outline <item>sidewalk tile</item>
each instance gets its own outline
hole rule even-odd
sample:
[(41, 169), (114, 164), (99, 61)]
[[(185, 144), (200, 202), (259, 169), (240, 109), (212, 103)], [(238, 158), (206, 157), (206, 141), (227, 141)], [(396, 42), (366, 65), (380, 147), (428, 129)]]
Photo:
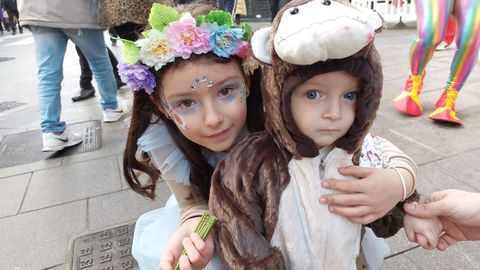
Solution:
[(119, 182), (118, 164), (115, 156), (106, 158), (93, 160), (66, 165), (62, 167), (34, 172), (21, 211), (23, 212), (73, 201), (91, 197), (120, 190), (121, 186)]
[(419, 270), (424, 269), (412, 262), (408, 257), (407, 257), (403, 254), (401, 254), (394, 257), (389, 258), (385, 260), (383, 265), (381, 269), (384, 270)]
[(31, 174), (25, 174), (16, 176), (4, 178), (0, 178), (0, 218), (7, 216), (16, 215), (20, 208)]
[(148, 211), (159, 208), (164, 206), (171, 193), (165, 182), (160, 182), (157, 187), (157, 198), (153, 201), (142, 196), (129, 189), (89, 199), (88, 208), (89, 230), (93, 230), (137, 219), (142, 214)]
[(86, 200), (57, 206), (2, 219), (0, 221), (0, 254), (2, 254), (0, 262), (0, 269), (43, 269), (64, 263), (68, 240), (71, 236), (86, 231)]
[(444, 251), (434, 250), (426, 250), (422, 248), (418, 248), (410, 251), (404, 254), (410, 260), (417, 265), (421, 265), (423, 269), (480, 269), (479, 258), (480, 250), (480, 246), (478, 242), (459, 242)]

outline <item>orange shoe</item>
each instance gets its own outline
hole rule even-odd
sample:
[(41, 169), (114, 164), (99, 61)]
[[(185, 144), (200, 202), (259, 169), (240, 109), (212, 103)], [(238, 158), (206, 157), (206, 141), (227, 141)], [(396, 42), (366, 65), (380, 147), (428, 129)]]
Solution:
[(413, 76), (415, 75), (410, 75), (405, 84), (404, 91), (393, 100), (393, 105), (396, 109), (405, 114), (413, 116), (417, 116), (421, 115), (423, 111), (419, 97), (421, 91), (423, 86), (423, 80), (425, 76), (425, 71), (423, 75)]
[(455, 101), (458, 94), (458, 90), (445, 90), (442, 95), (437, 102), (435, 106), (436, 110), (429, 115), (429, 119), (430, 118), (437, 121), (453, 123), (453, 124), (462, 125), (461, 120), (456, 116), (455, 107)]

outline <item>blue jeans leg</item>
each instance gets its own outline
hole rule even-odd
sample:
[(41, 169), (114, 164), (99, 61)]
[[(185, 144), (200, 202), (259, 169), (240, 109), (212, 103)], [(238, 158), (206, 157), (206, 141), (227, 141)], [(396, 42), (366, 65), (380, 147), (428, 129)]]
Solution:
[(35, 26), (30, 27), (35, 41), (38, 83), (38, 91), (40, 112), (41, 124), (41, 128), (43, 132), (63, 132), (66, 127), (65, 122), (60, 122), (61, 108), (61, 101), (60, 97), (61, 83), (63, 79), (63, 73), (62, 66), (67, 43), (67, 36), (59, 29)]
[(91, 70), (96, 80), (101, 97), (101, 104), (103, 109), (116, 109), (118, 104), (117, 99), (117, 88), (112, 66), (108, 56), (107, 48), (106, 47), (102, 30), (98, 29), (76, 29), (72, 30), (68, 29), (63, 29), (64, 32), (72, 42), (78, 46), (84, 55), (88, 62)]

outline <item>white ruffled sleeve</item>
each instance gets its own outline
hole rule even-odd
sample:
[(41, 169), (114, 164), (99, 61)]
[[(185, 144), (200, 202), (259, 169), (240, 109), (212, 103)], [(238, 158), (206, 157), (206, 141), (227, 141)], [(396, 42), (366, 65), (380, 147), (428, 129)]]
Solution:
[(190, 185), (190, 166), (185, 156), (173, 140), (167, 128), (163, 122), (159, 121), (158, 123), (150, 125), (138, 140), (137, 143), (140, 149), (149, 155), (153, 164), (161, 173), (162, 179), (184, 185)]

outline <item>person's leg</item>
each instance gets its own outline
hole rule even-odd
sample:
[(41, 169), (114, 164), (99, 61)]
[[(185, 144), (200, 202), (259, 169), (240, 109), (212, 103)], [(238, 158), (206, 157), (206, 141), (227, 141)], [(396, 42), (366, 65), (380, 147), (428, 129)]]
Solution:
[(225, 11), (231, 13), (232, 13), (234, 6), (236, 3), (236, 1), (234, 0), (226, 0), (225, 3)]
[(116, 57), (112, 51), (107, 47), (108, 54), (110, 62), (112, 66), (116, 82), (117, 88), (119, 88), (124, 85), (125, 85), (121, 80), (120, 76), (118, 72), (118, 66), (117, 68), (118, 62), (118, 61)]
[(108, 56), (102, 30), (93, 29), (69, 30), (64, 28), (64, 32), (68, 37), (68, 38), (78, 46), (86, 58), (97, 83), (101, 97), (101, 104), (103, 109), (113, 109), (117, 108), (117, 99), (116, 95), (117, 91), (116, 87), (115, 78), (113, 74), (113, 70), (110, 62)]
[(6, 9), (7, 15), (8, 13), (9, 21), (9, 25), (12, 32), (12, 35), (15, 35), (16, 33), (16, 32), (15, 15), (12, 9)]
[(423, 79), (425, 75), (425, 68), (432, 57), (436, 47), (444, 38), (449, 15), (452, 13), (454, 0), (416, 0), (417, 22), (417, 37), (413, 43), (410, 50), (410, 75), (405, 85), (404, 91), (393, 100), (393, 106), (399, 111), (409, 115), (416, 116), (420, 115), (423, 111), (419, 98), (423, 85)]
[(480, 15), (478, 11), (480, 8), (480, 0), (456, 0), (454, 11), (454, 15), (456, 19), (458, 27), (456, 43), (457, 49), (452, 62), (449, 78), (442, 95), (435, 105), (436, 109), (429, 117), (435, 120), (444, 121), (457, 124), (461, 124), (460, 119), (456, 116), (455, 107), (456, 98), (477, 61), (480, 45)]
[(95, 90), (92, 84), (92, 73), (85, 57), (82, 52), (78, 46), (75, 46), (76, 51), (79, 58), (79, 62), (81, 70), (79, 85), (80, 83), (80, 90), (78, 94), (72, 97), (72, 101), (74, 102), (84, 100), (93, 97), (95, 94)]
[(80, 81), (79, 80), (80, 88), (93, 88), (92, 81), (92, 73), (85, 57), (82, 52), (78, 46), (75, 46), (76, 51), (78, 56), (79, 56), (79, 62), (81, 70)]
[(451, 44), (454, 41), (455, 37), (456, 29), (456, 25), (455, 20), (453, 16), (450, 16), (448, 20), (447, 28), (444, 41), (445, 41), (447, 46)]
[(38, 72), (38, 90), (41, 124), (41, 128), (43, 132), (63, 132), (66, 127), (65, 122), (60, 122), (61, 108), (61, 101), (60, 97), (61, 83), (63, 79), (63, 73), (62, 66), (67, 42), (67, 38), (60, 29), (41, 27), (32, 25), (31, 30), (35, 41), (36, 51), (36, 60)]
[(21, 35), (23, 32), (23, 28), (20, 24), (19, 19), (19, 13), (18, 8), (15, 8), (14, 13), (16, 19), (16, 23), (18, 24), (19, 31)]
[(269, 0), (270, 9), (271, 13), (271, 20), (272, 22), (275, 17), (279, 10), (279, 4), (280, 0)]

